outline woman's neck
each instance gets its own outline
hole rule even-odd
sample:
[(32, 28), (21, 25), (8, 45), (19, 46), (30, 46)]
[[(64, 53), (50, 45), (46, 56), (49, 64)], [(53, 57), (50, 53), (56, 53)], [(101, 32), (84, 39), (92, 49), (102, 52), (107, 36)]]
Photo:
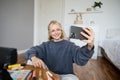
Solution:
[(57, 40), (53, 39), (54, 42), (58, 42), (63, 40), (64, 39), (59, 39)]

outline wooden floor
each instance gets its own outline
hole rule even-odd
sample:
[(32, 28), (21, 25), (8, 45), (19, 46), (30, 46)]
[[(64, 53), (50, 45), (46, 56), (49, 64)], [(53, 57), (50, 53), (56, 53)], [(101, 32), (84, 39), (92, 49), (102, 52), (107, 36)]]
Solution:
[(75, 64), (73, 65), (75, 65), (74, 69), (80, 80), (120, 80), (120, 71), (117, 69), (112, 65), (111, 66), (111, 62), (110, 64), (106, 59), (102, 57), (98, 57), (98, 59), (96, 60), (92, 60), (94, 59), (89, 60), (89, 62), (84, 66), (79, 66)]

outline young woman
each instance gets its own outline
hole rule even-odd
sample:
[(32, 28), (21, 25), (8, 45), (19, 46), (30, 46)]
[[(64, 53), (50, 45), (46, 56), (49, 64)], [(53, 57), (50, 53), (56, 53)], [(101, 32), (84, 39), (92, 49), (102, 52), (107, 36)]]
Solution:
[(73, 68), (73, 63), (75, 63), (82, 66), (85, 65), (92, 56), (94, 51), (94, 33), (92, 29), (90, 28), (83, 28), (83, 30), (88, 34), (86, 34), (83, 32), (79, 33), (81, 34), (87, 38), (87, 40), (82, 40), (88, 44), (82, 47), (77, 46), (73, 43), (68, 40), (65, 40), (64, 37), (64, 32), (60, 23), (54, 20), (50, 22), (48, 26), (48, 30), (49, 40), (47, 42), (43, 42), (43, 43), (37, 46), (35, 46), (31, 48), (26, 52), (25, 57), (26, 59), (30, 59), (35, 67), (41, 67), (45, 68), (45, 66), (46, 64), (49, 69), (50, 70), (57, 74), (61, 77), (61, 80), (80, 80), (74, 75)]

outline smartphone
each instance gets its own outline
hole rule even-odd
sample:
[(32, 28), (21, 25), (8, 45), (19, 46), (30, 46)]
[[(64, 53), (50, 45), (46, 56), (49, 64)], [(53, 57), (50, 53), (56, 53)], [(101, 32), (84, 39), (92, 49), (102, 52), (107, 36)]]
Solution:
[(88, 39), (81, 34), (79, 33), (82, 32), (83, 32), (87, 34), (82, 28), (82, 27), (75, 26), (71, 26), (70, 31), (70, 36), (68, 37), (75, 39), (85, 40)]

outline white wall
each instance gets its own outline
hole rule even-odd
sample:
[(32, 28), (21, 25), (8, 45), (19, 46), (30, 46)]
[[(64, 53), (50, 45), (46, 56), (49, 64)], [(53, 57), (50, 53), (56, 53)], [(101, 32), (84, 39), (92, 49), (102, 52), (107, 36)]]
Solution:
[[(120, 15), (119, 17), (120, 12), (119, 7), (120, 9), (120, 0), (63, 0), (64, 7), (62, 7), (64, 14), (63, 14), (62, 18), (64, 18), (62, 24), (65, 31), (68, 37), (69, 35), (69, 30), (70, 26), (74, 24), (74, 19), (75, 21), (76, 15), (74, 14), (69, 14), (71, 10), (72, 9), (73, 9), (77, 12), (85, 12), (86, 10), (86, 8), (88, 8), (94, 5), (94, 1), (101, 1), (103, 4), (101, 9), (102, 13), (96, 13), (88, 14), (84, 14), (82, 15), (83, 19), (83, 25), (81, 26), (87, 26), (85, 27), (93, 25), (95, 26), (93, 27), (95, 30), (95, 35), (98, 35), (95, 37), (97, 41), (95, 42), (97, 46), (99, 41), (105, 38), (106, 30), (106, 29), (111, 28), (119, 28), (120, 24), (119, 19), (120, 21)], [(39, 26), (40, 24), (39, 19), (37, 19), (41, 16), (39, 15), (41, 14), (37, 14), (38, 16), (34, 16), (37, 18), (35, 18), (36, 22), (35, 20), (35, 25), (39, 27), (35, 28), (34, 27), (35, 32), (34, 37), (34, 42), (35, 40), (34, 44), (38, 44), (40, 40), (43, 40), (44, 38), (44, 35), (42, 35), (39, 39), (38, 36), (42, 34), (37, 31), (41, 29)], [(40, 5), (40, 3), (35, 2), (37, 3), (38, 8)], [(40, 9), (35, 8), (36, 10), (37, 13), (40, 13), (38, 12), (40, 11), (37, 12), (37, 10), (38, 10)], [(47, 20), (46, 18), (48, 17), (43, 17), (44, 20)], [(91, 24), (92, 21), (95, 24)], [(39, 0), (34, 0), (37, 1), (39, 2)], [(48, 4), (49, 4), (48, 2), (45, 6)], [(47, 10), (46, 8), (45, 12)], [(47, 32), (46, 30), (45, 33)], [(35, 39), (36, 36), (36, 41)], [(48, 21), (44, 21), (46, 22)], [(42, 37), (43, 39), (41, 39)], [(50, 17), (50, 14), (49, 15)]]
[[(98, 29), (99, 39), (97, 40), (100, 40), (104, 38), (105, 36), (105, 30), (108, 28), (119, 28), (120, 24), (119, 22), (120, 18), (119, 13), (120, 15), (120, 9), (119, 11), (120, 6), (119, 3), (120, 5), (120, 0), (63, 0), (65, 1), (62, 3), (66, 5), (63, 8), (63, 10), (64, 14), (62, 18), (65, 18), (62, 20), (65, 20), (61, 23), (63, 23), (63, 27), (67, 35), (68, 36), (69, 36), (69, 32), (70, 24), (71, 26), (74, 22), (76, 16), (74, 15), (76, 14), (67, 14), (70, 13), (71, 9), (75, 9), (78, 12), (82, 12), (86, 11), (86, 8), (93, 6), (94, 2), (95, 1), (101, 1), (103, 4), (101, 10), (102, 12), (103, 10), (103, 13), (99, 13), (87, 14), (83, 14), (83, 17), (84, 25), (89, 25), (91, 21), (93, 21)], [(39, 21), (37, 21), (38, 20), (37, 18), (39, 17), (39, 13), (38, 15), (37, 13), (38, 16), (34, 16), (36, 17), (36, 20), (34, 23), (36, 23), (37, 26), (40, 25)], [(35, 28), (35, 29), (37, 32), (34, 32), (35, 33), (34, 36), (37, 35), (39, 35), (39, 33), (36, 33), (39, 31), (37, 31), (38, 29), (39, 28)], [(39, 41), (40, 40), (34, 40), (35, 45), (37, 41), (38, 43)], [(36, 4), (39, 5), (40, 5), (40, 3)], [(38, 1), (40, 0), (36, 0), (34, 1)], [(35, 39), (35, 37), (33, 38)]]
[(105, 36), (105, 29), (113, 27), (111, 28), (118, 28), (120, 25), (120, 21), (119, 23), (120, 18), (119, 13), (120, 15), (120, 7), (119, 3), (120, 5), (120, 0), (69, 0), (65, 0), (65, 15), (64, 19), (65, 17), (64, 21), (65, 19), (64, 23), (65, 21), (64, 26), (65, 32), (66, 32), (68, 36), (69, 32), (69, 28), (72, 23), (73, 25), (73, 23), (75, 19), (75, 14), (67, 14), (70, 13), (71, 9), (73, 9), (78, 12), (82, 11), (81, 12), (87, 11), (86, 10), (86, 8), (93, 6), (94, 2), (95, 1), (101, 1), (103, 4), (101, 9), (103, 12), (103, 13), (87, 14), (83, 14), (83, 19), (85, 26), (86, 24), (89, 25), (90, 23), (90, 21), (94, 21), (94, 22), (96, 26), (97, 28), (98, 26), (99, 32), (99, 39), (103, 39)]
[[(67, 35), (68, 37), (69, 35), (69, 29), (72, 24), (74, 24), (74, 19), (75, 21), (76, 15), (74, 14), (67, 14), (70, 13), (71, 9), (73, 9), (77, 12), (85, 12), (86, 10), (86, 8), (88, 8), (94, 5), (94, 1), (101, 1), (103, 4), (101, 10), (102, 11), (104, 12), (100, 13), (86, 14), (84, 14), (82, 15), (83, 19), (83, 23), (82, 26), (89, 26), (94, 25), (96, 32), (95, 30), (95, 35), (98, 35), (96, 36), (95, 37), (97, 41), (95, 41), (95, 46), (98, 46), (95, 49), (95, 55), (93, 57), (95, 56), (96, 59), (96, 55), (100, 55), (98, 56), (102, 55), (98, 52), (99, 50), (98, 45), (99, 41), (104, 39), (106, 36), (105, 37), (106, 33), (106, 29), (111, 28), (119, 28), (120, 26), (120, 21), (119, 23), (120, 18), (119, 13), (120, 15), (120, 7), (119, 3), (120, 5), (120, 0), (65, 0), (65, 14), (64, 21), (65, 19), (64, 24), (64, 28)], [(95, 24), (91, 24), (92, 21)]]

